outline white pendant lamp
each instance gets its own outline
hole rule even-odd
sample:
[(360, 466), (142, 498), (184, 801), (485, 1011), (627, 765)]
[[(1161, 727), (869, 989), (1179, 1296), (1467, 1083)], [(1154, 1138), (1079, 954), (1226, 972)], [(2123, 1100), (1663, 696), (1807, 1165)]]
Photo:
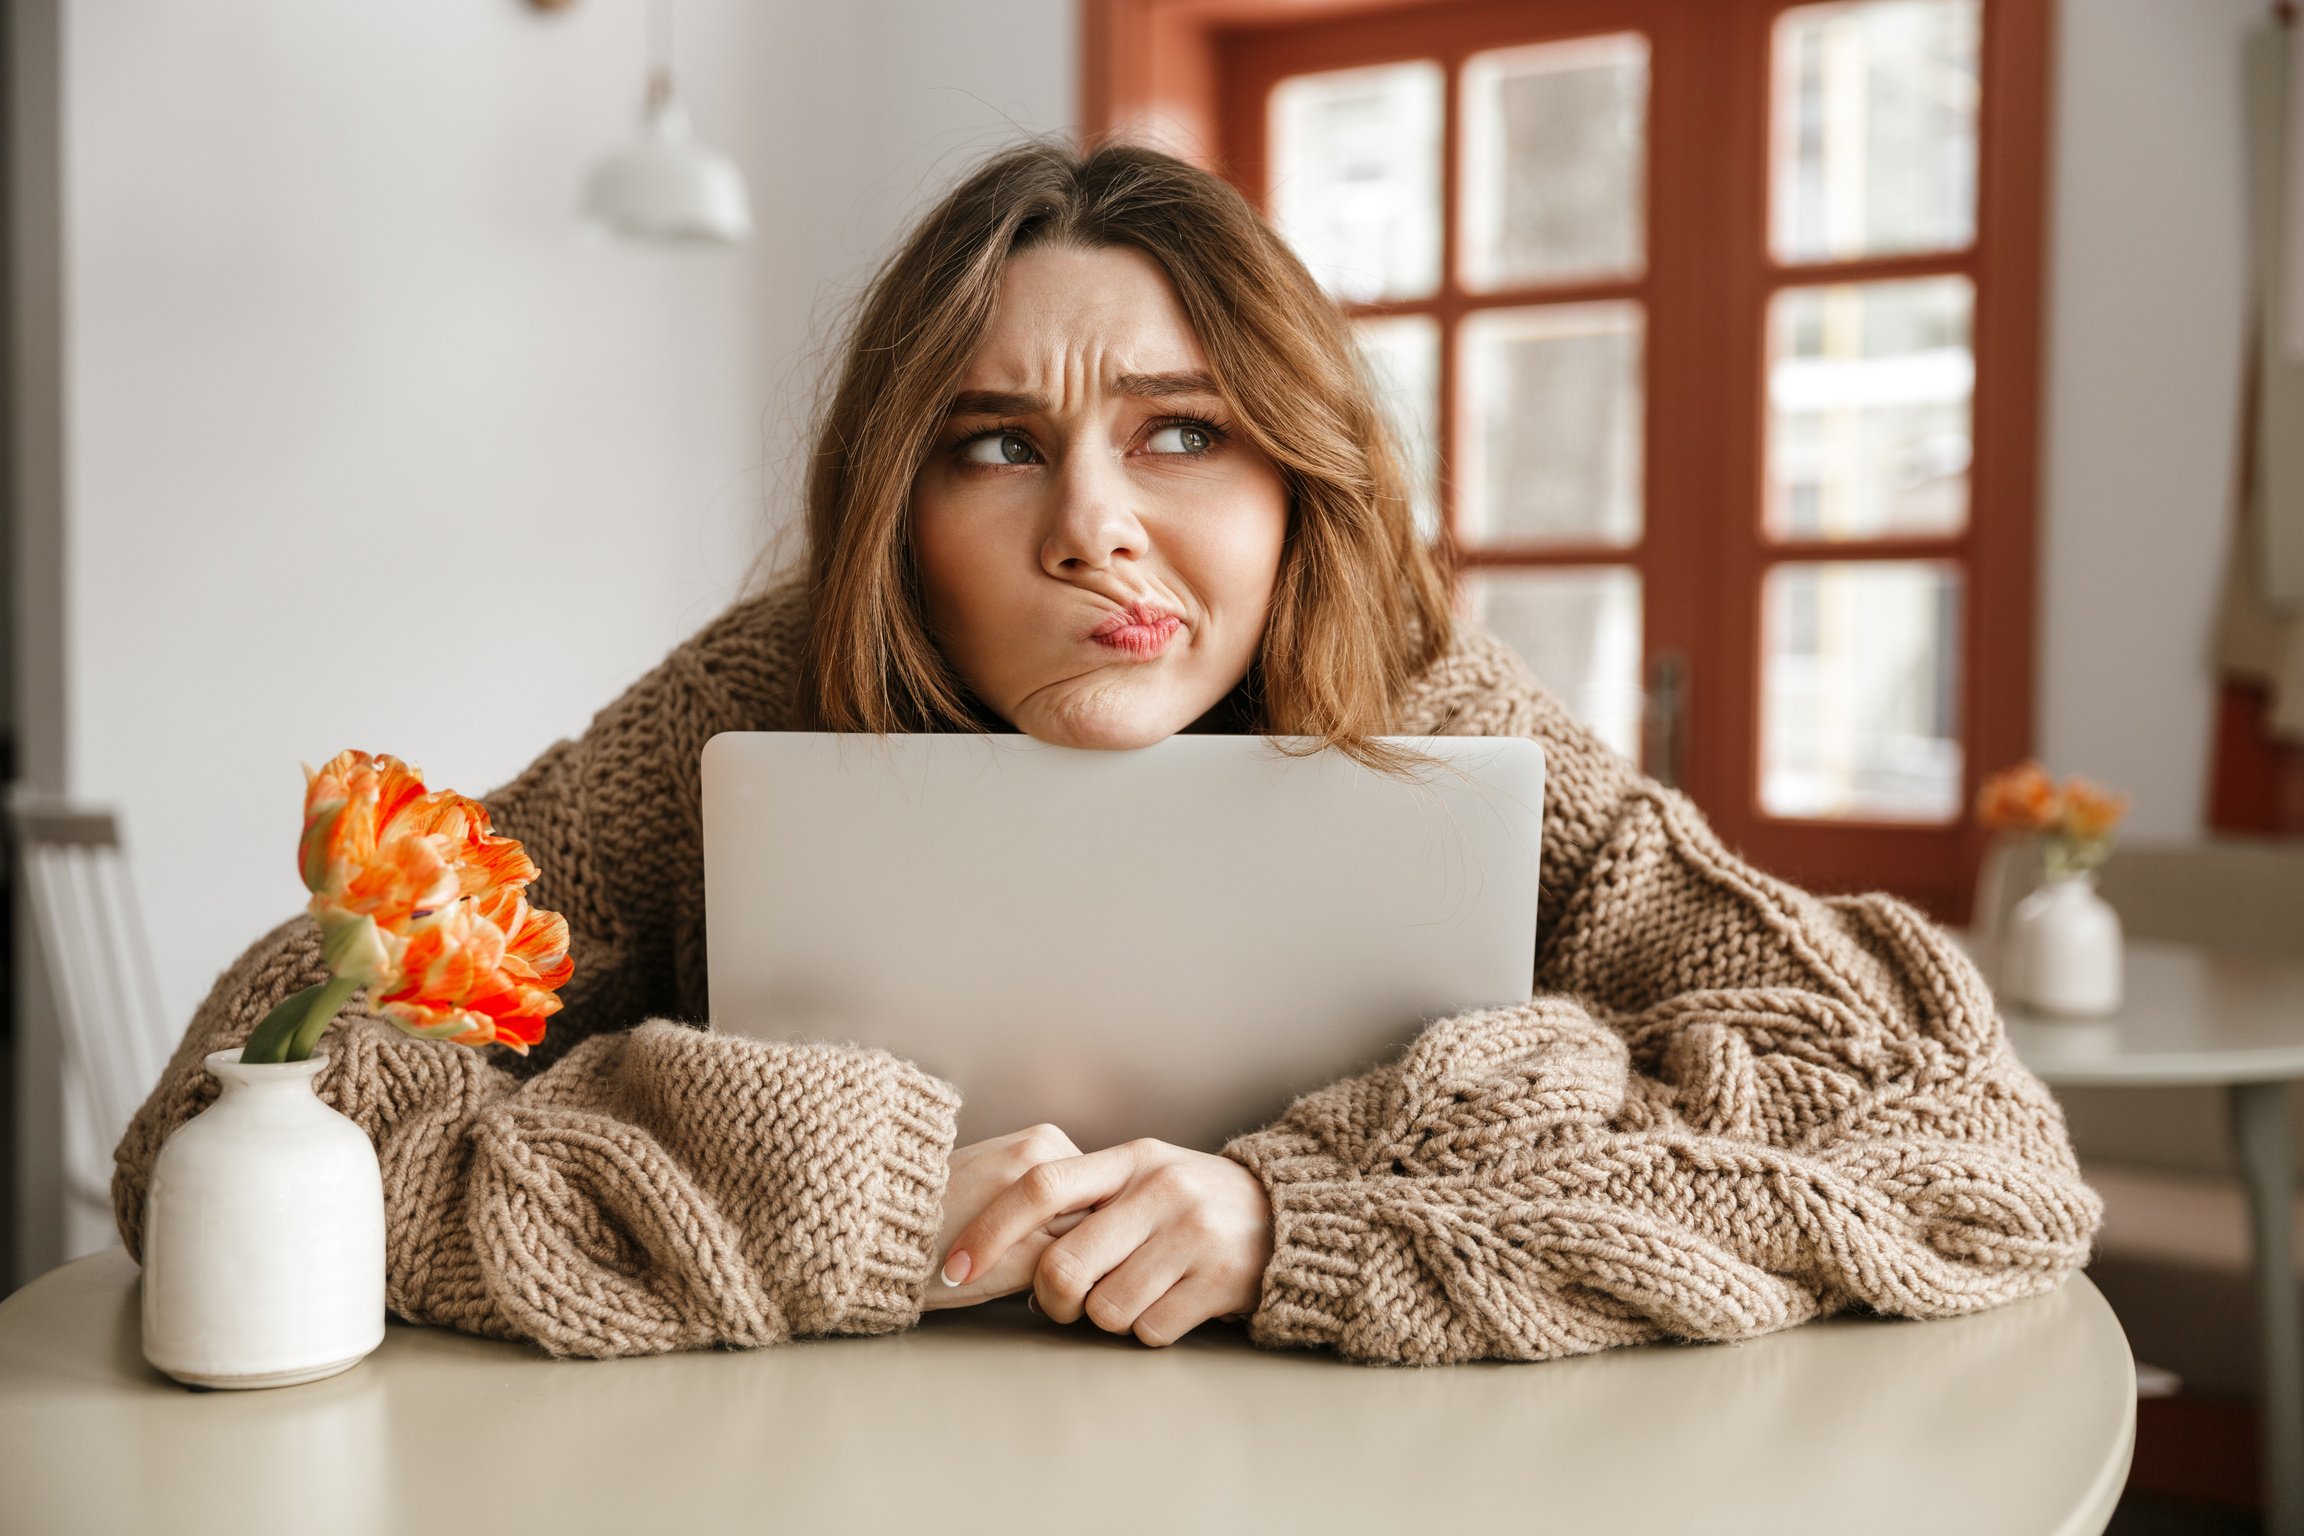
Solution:
[(583, 202), (585, 218), (626, 237), (667, 242), (734, 244), (749, 236), (753, 227), (743, 174), (729, 157), (694, 139), (686, 110), (675, 96), (672, 83), (670, 0), (652, 0), (654, 57), (651, 61), (640, 129), (635, 138), (596, 164), (588, 177)]

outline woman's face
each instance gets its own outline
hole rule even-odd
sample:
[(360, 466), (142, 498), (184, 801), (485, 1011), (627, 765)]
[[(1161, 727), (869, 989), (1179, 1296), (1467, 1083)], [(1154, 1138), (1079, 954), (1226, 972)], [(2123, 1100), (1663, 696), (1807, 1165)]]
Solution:
[(948, 416), (912, 488), (911, 525), (931, 629), (946, 658), (989, 709), (1035, 738), (1066, 746), (1117, 749), (1146, 746), (1189, 727), (1225, 698), (1251, 667), (1265, 628), (1288, 521), (1288, 494), (1278, 467), (1238, 435), (1174, 289), (1158, 262), (1135, 248), (1034, 248), (1009, 259), (988, 330), (959, 382)]

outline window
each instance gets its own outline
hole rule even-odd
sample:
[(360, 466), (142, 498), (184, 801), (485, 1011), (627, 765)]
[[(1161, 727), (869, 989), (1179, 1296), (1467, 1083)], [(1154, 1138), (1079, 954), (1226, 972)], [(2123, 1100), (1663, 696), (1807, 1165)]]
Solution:
[(1982, 775), (2028, 751), (2047, 0), (1441, 0), (1326, 8), (1316, 0), (1090, 0), (1084, 123), (1139, 131), (1227, 175), (1272, 218), (1347, 313), (1411, 464), (1421, 527), (1460, 555), (1459, 604), (1520, 648), (1544, 683), (1625, 757), (1690, 793), (1731, 846), (1811, 889), (1892, 889), (1948, 921), (1964, 921), (1982, 836), (1966, 813)]

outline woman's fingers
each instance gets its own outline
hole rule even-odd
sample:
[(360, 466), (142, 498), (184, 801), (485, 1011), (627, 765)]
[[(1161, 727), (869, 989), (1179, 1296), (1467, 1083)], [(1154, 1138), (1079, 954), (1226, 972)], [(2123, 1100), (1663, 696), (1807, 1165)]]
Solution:
[[(1192, 1255), (1188, 1246), (1157, 1230), (1092, 1285), (1083, 1302), (1082, 1313), (1099, 1328), (1112, 1333), (1136, 1332), (1144, 1315), (1187, 1275)], [(1045, 1277), (1052, 1248), (1044, 1255), (1037, 1275)]]
[(991, 1199), (950, 1243), (942, 1273), (946, 1284), (961, 1284), (971, 1275), (997, 1268), (1009, 1248), (1024, 1236), (1065, 1212), (1083, 1209), (1113, 1195), (1124, 1186), (1135, 1166), (1134, 1142), (1088, 1154), (1039, 1163)]
[(985, 1170), (1006, 1170), (1011, 1179), (1036, 1163), (1080, 1155), (1080, 1149), (1061, 1128), (1051, 1123), (1042, 1123), (999, 1136), (955, 1147), (948, 1156), (948, 1168), (955, 1177), (982, 1164)]
[(1003, 1262), (991, 1268), (972, 1272), (964, 1285), (947, 1286), (931, 1278), (921, 1295), (924, 1312), (974, 1305), (1001, 1296), (1030, 1290), (1038, 1257), (1054, 1239), (1044, 1230), (1034, 1230), (1009, 1248)]
[[(1079, 1148), (1056, 1126), (1044, 1123), (954, 1148), (949, 1155), (938, 1244), (939, 1267), (958, 1233), (981, 1212), (989, 1202), (1037, 1164), (1079, 1156)], [(971, 1267), (963, 1285), (929, 1283), (921, 1299), (924, 1311), (968, 1305), (1026, 1288), (1040, 1252), (1048, 1242), (1070, 1230), (1078, 1217), (1065, 1215), (1011, 1246), (1006, 1263)]]
[[(1071, 1323), (1083, 1316), (1090, 1293), (1140, 1251), (1152, 1231), (1152, 1214), (1141, 1201), (1122, 1200), (1095, 1210), (1073, 1231), (1049, 1244), (1041, 1253), (1034, 1270), (1032, 1288), (1042, 1313), (1058, 1323)], [(1112, 1331), (1124, 1331), (1134, 1312), (1115, 1329), (1100, 1316), (1093, 1320)], [(1156, 1292), (1142, 1298), (1147, 1304)]]
[(1220, 1314), (1224, 1307), (1218, 1288), (1203, 1282), (1198, 1276), (1189, 1276), (1173, 1285), (1134, 1320), (1133, 1332), (1142, 1343), (1157, 1347), (1175, 1342), (1201, 1323)]
[[(957, 1235), (982, 1212), (988, 1203), (1036, 1165), (1079, 1156), (1079, 1149), (1057, 1126), (1045, 1123), (952, 1149), (949, 1158), (938, 1244), (940, 1268), (944, 1267)], [(951, 1295), (952, 1283), (929, 1286), (934, 1295), (924, 1303), (931, 1307), (984, 1299), (1004, 1290), (991, 1284), (993, 1265), (973, 1265), (966, 1274), (950, 1270), (955, 1279), (971, 1282), (969, 1297)], [(1007, 1290), (1019, 1289), (1029, 1278), (1028, 1264), (1011, 1276), (1002, 1276)]]
[(1146, 1138), (1097, 1152), (1043, 1161), (993, 1194), (949, 1245), (945, 1273), (975, 1286), (995, 1279), (1005, 1290), (1022, 1274), (1036, 1310), (1061, 1324), (1087, 1317), (1107, 1332), (1128, 1332), (1154, 1348), (1170, 1344), (1213, 1316), (1252, 1314), (1260, 1304), (1261, 1283), (1274, 1246), (1268, 1197), (1257, 1175), (1231, 1160)]

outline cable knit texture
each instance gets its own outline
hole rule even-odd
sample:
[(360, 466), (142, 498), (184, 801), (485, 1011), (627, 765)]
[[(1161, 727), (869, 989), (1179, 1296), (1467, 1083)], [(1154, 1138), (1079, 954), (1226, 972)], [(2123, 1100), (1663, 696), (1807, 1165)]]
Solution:
[[(1561, 1356), (1646, 1340), (1746, 1338), (1851, 1307), (1916, 1318), (1962, 1314), (2049, 1290), (2087, 1261), (2103, 1206), (2080, 1176), (2059, 1106), (2009, 1050), (1988, 989), (1972, 963), (1914, 906), (1883, 893), (1818, 897), (1767, 875), (1725, 849), (1688, 798), (1641, 775), (1567, 712), (1493, 633), (1469, 623), (1406, 701), (1397, 734), (1528, 735), (1547, 749), (1534, 999), (1433, 1021), (1396, 1061), (1301, 1097), (1281, 1118), (1222, 1149), (1260, 1178), (1272, 1202), (1276, 1247), (1249, 1334), (1261, 1346), (1328, 1346), (1355, 1360), (1420, 1363)], [(325, 1038), (317, 1091), (376, 1141), (387, 1189), (388, 1306), (401, 1318), (536, 1343), (556, 1355), (611, 1356), (902, 1329), (915, 1323), (933, 1264), (959, 1094), (884, 1050), (719, 1036), (706, 1018), (699, 752), (718, 730), (787, 728), (806, 618), (806, 590), (792, 574), (729, 609), (486, 801), (498, 830), (525, 843), (542, 871), (530, 898), (569, 917), (577, 968), (543, 1043), (526, 1058), (412, 1038), (354, 1002)], [(277, 1000), (324, 977), (316, 926), (300, 914), (259, 939), (218, 979), (116, 1152), (113, 1197), (122, 1240), (138, 1256), (149, 1170), (165, 1138), (218, 1094), (201, 1057), (241, 1042)]]

